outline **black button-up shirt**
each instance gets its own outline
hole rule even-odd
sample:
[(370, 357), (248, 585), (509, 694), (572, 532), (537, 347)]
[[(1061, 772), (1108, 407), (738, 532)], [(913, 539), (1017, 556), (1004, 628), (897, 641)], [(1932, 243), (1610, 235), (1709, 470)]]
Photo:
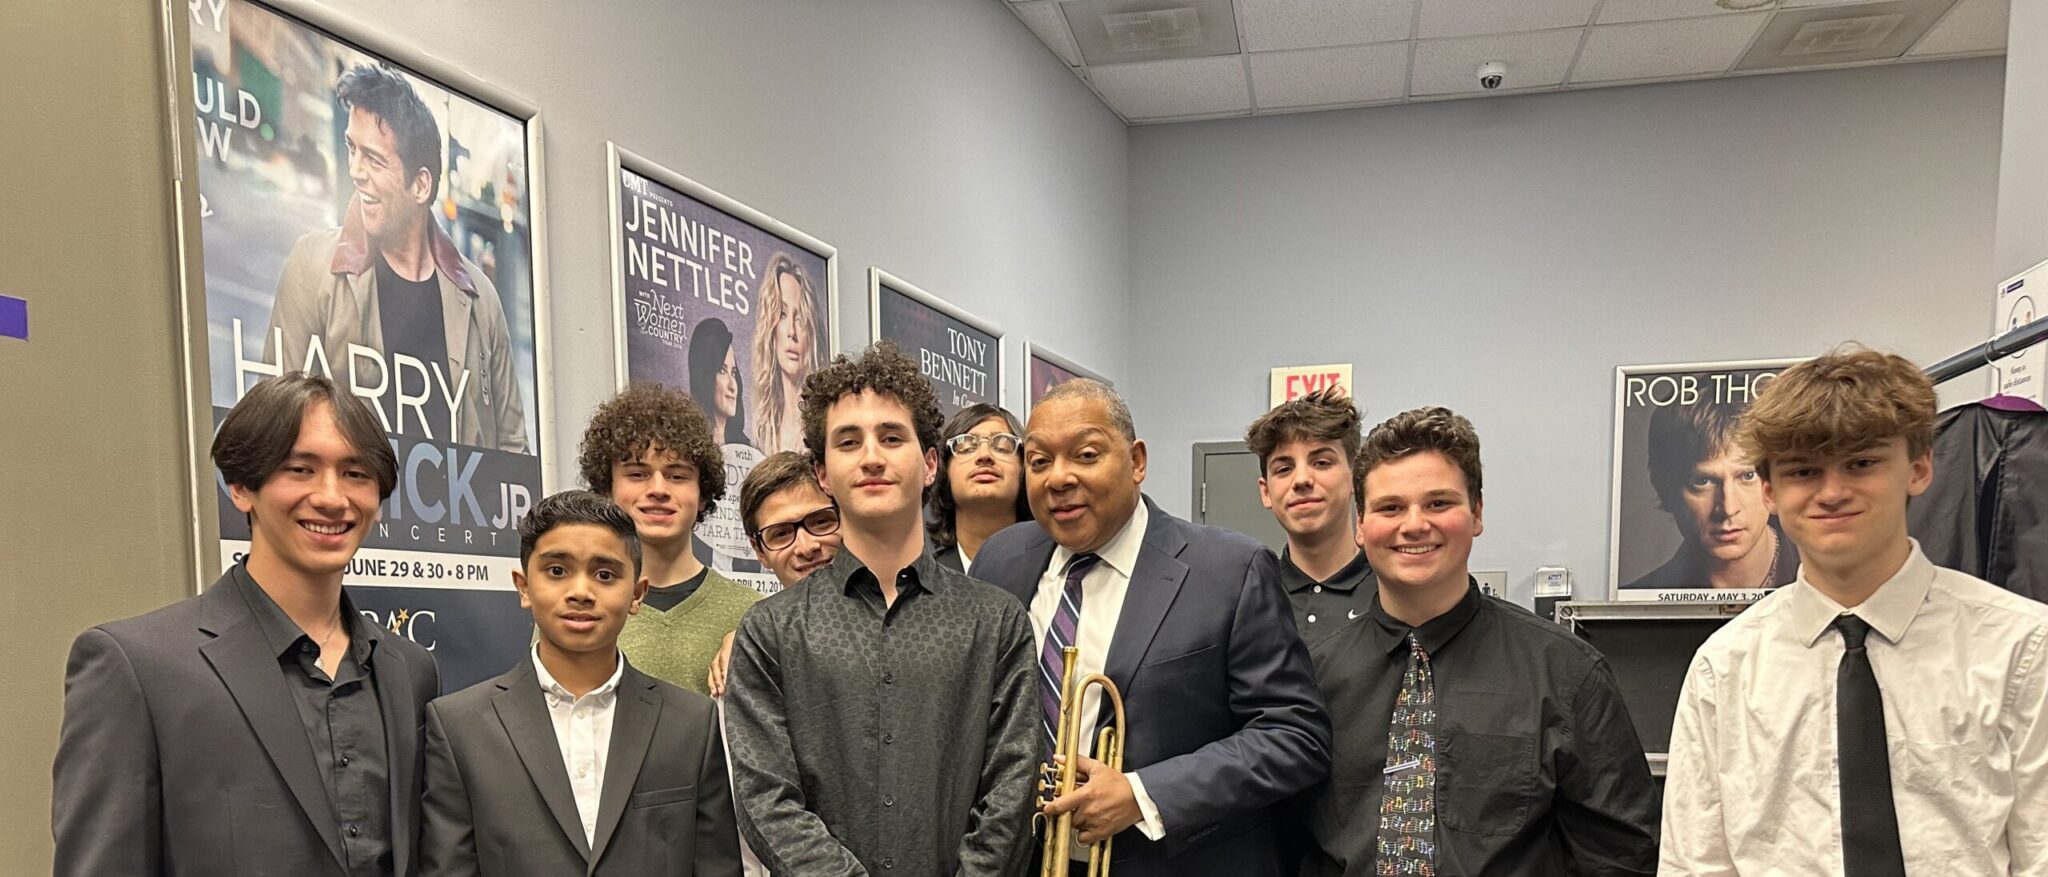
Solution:
[(1033, 639), (1025, 607), (1006, 592), (947, 568), (926, 554), (897, 576), (894, 605), (886, 604), (876, 576), (844, 548), (829, 565), (749, 608), (736, 633), (726, 700), (727, 739), (743, 836), (769, 870), (779, 875), (993, 875), (1014, 873), (1029, 857), (1033, 778), (1043, 744)]
[(1291, 549), (1282, 549), (1280, 575), (1295, 615), (1296, 626), (1306, 644), (1312, 646), (1364, 617), (1375, 599), (1377, 587), (1373, 572), (1362, 551), (1327, 580), (1317, 581), (1299, 568), (1291, 559)]
[(1657, 867), (1658, 794), (1611, 670), (1593, 647), (1514, 605), (1482, 594), (1474, 581), (1464, 599), (1448, 612), (1413, 629), (1387, 615), (1374, 596), (1365, 618), (1313, 646), (1311, 655), (1335, 730), (1336, 749), (1331, 780), (1308, 794), (1306, 819), (1312, 842), (1302, 865), (1301, 877), (1372, 873), (1391, 717), (1409, 659), (1406, 641), (1412, 630), (1431, 659), (1436, 696), (1438, 773), (1436, 779), (1437, 873), (1443, 877), (1499, 877), (1652, 875)]
[(365, 623), (344, 590), (340, 607), (342, 623), (349, 625), (350, 644), (331, 678), (318, 664), (320, 645), (304, 633), (239, 565), (234, 568), (236, 584), (279, 662), (279, 667), (311, 744), (351, 877), (388, 877), (393, 874), (391, 791), (382, 713), (377, 699), (374, 666), (375, 638), (365, 633)]

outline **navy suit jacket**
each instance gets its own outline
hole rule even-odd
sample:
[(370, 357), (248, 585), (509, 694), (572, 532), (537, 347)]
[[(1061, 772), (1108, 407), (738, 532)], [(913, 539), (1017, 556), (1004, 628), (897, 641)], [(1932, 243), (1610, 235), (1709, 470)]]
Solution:
[[(1135, 827), (1118, 834), (1113, 845), (1114, 871), (1120, 875), (1221, 875), (1254, 877), (1283, 874), (1272, 818), (1274, 805), (1327, 777), (1331, 759), (1331, 728), (1271, 550), (1241, 533), (1182, 521), (1158, 509), (1147, 497), (1140, 512), (1149, 515), (1145, 537), (1106, 660), (1106, 671), (1125, 699), (1128, 722), (1124, 770), (1137, 772), (1162, 816), (1166, 838), (1150, 842)], [(973, 575), (1007, 590), (1029, 605), (1057, 545), (1037, 523), (1024, 521), (991, 537), (975, 558)]]

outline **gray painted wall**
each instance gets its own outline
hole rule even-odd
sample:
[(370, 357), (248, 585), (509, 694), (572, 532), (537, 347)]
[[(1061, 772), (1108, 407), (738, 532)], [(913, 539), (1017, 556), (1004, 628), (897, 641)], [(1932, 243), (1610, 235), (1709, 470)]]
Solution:
[(0, 58), (0, 138), (0, 293), (29, 300), (30, 340), (0, 339), (0, 602), (0, 676), (11, 696), (0, 720), (0, 873), (50, 873), (49, 791), (69, 645), (76, 633), (97, 622), (137, 614), (191, 593), (192, 549), (179, 371), (172, 200), (156, 9), (149, 3), (10, 4)]
[[(2048, 3), (2013, 2), (2010, 11), (2004, 94), (2003, 149), (2001, 153), (1993, 284), (2048, 259)], [(1988, 287), (1984, 295), (1987, 331), (1993, 318), (1992, 294)]]
[(1268, 367), (1352, 361), (1368, 424), (1421, 404), (1445, 404), (1471, 417), (1485, 442), (1487, 530), (1474, 547), (1475, 568), (1509, 570), (1510, 595), (1526, 599), (1538, 565), (1567, 564), (1579, 598), (1605, 597), (1614, 367), (1624, 364), (1803, 356), (1853, 338), (1928, 362), (1984, 339), (1999, 165), (2002, 63), (1988, 59), (1132, 129), (1132, 375), (1124, 385), (1151, 450), (1150, 492), (1172, 511), (1187, 512), (1191, 442), (1235, 438), (1266, 405)]
[[(334, 6), (382, 32), (398, 35), (472, 74), (537, 104), (544, 115), (556, 406), (552, 451), (562, 488), (574, 479), (574, 447), (593, 407), (613, 391), (605, 142), (610, 140), (820, 238), (839, 249), (840, 344), (848, 351), (868, 342), (866, 270), (872, 263), (1001, 327), (1119, 379), (1127, 372), (1123, 307), (1128, 278), (1127, 138), (1124, 127), (1000, 3), (867, 0), (859, 3), (693, 0), (582, 3), (518, 0), (488, 4), (353, 0)], [(1008, 398), (1020, 408), (1024, 384), (1013, 348)], [(1063, 315), (1085, 310), (1102, 318), (1070, 322)]]

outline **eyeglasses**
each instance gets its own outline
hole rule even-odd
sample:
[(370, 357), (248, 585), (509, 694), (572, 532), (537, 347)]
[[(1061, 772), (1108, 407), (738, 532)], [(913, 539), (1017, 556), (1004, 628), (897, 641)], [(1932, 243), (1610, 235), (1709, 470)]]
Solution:
[(809, 512), (798, 520), (774, 523), (762, 527), (753, 533), (752, 538), (757, 547), (765, 551), (779, 551), (794, 544), (799, 526), (806, 532), (818, 537), (830, 535), (839, 529), (841, 521), (837, 505), (829, 505)]
[(986, 442), (994, 453), (1000, 456), (1016, 456), (1022, 440), (1014, 434), (1004, 433), (987, 436), (969, 433), (954, 436), (947, 440), (947, 445), (953, 455), (962, 456), (973, 454)]

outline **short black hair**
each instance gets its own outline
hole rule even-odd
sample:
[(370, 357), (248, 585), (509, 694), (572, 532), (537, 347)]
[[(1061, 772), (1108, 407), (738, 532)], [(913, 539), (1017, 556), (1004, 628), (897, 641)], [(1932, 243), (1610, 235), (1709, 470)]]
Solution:
[(290, 455), (297, 441), (305, 416), (318, 404), (327, 404), (344, 439), (377, 481), (380, 501), (388, 499), (395, 489), (398, 462), (380, 421), (361, 399), (342, 391), (327, 377), (295, 371), (259, 382), (234, 405), (215, 433), (209, 454), (228, 484), (257, 492)]
[[(1021, 437), (1025, 430), (1014, 414), (999, 406), (989, 403), (978, 403), (962, 409), (946, 422), (941, 432), (942, 438), (939, 448), (939, 473), (931, 490), (926, 513), (926, 533), (932, 551), (942, 551), (958, 545), (956, 524), (957, 504), (950, 482), (949, 469), (954, 455), (949, 442), (953, 436), (967, 433), (986, 420), (1000, 418), (1012, 434)], [(1020, 477), (1015, 504), (1015, 520), (1020, 522), (1033, 520), (1026, 491)]]
[(541, 538), (558, 527), (577, 524), (595, 525), (608, 529), (620, 537), (631, 560), (634, 577), (639, 575), (642, 562), (642, 549), (635, 525), (627, 513), (608, 498), (588, 490), (575, 489), (557, 493), (543, 499), (526, 514), (519, 524), (521, 568), (525, 568)]
[(346, 109), (360, 108), (375, 115), (392, 130), (406, 179), (410, 180), (419, 169), (426, 169), (430, 176), (430, 192), (438, 193), (442, 166), (442, 139), (438, 123), (405, 75), (387, 63), (374, 65), (358, 64), (342, 75), (336, 84), (336, 100)]

